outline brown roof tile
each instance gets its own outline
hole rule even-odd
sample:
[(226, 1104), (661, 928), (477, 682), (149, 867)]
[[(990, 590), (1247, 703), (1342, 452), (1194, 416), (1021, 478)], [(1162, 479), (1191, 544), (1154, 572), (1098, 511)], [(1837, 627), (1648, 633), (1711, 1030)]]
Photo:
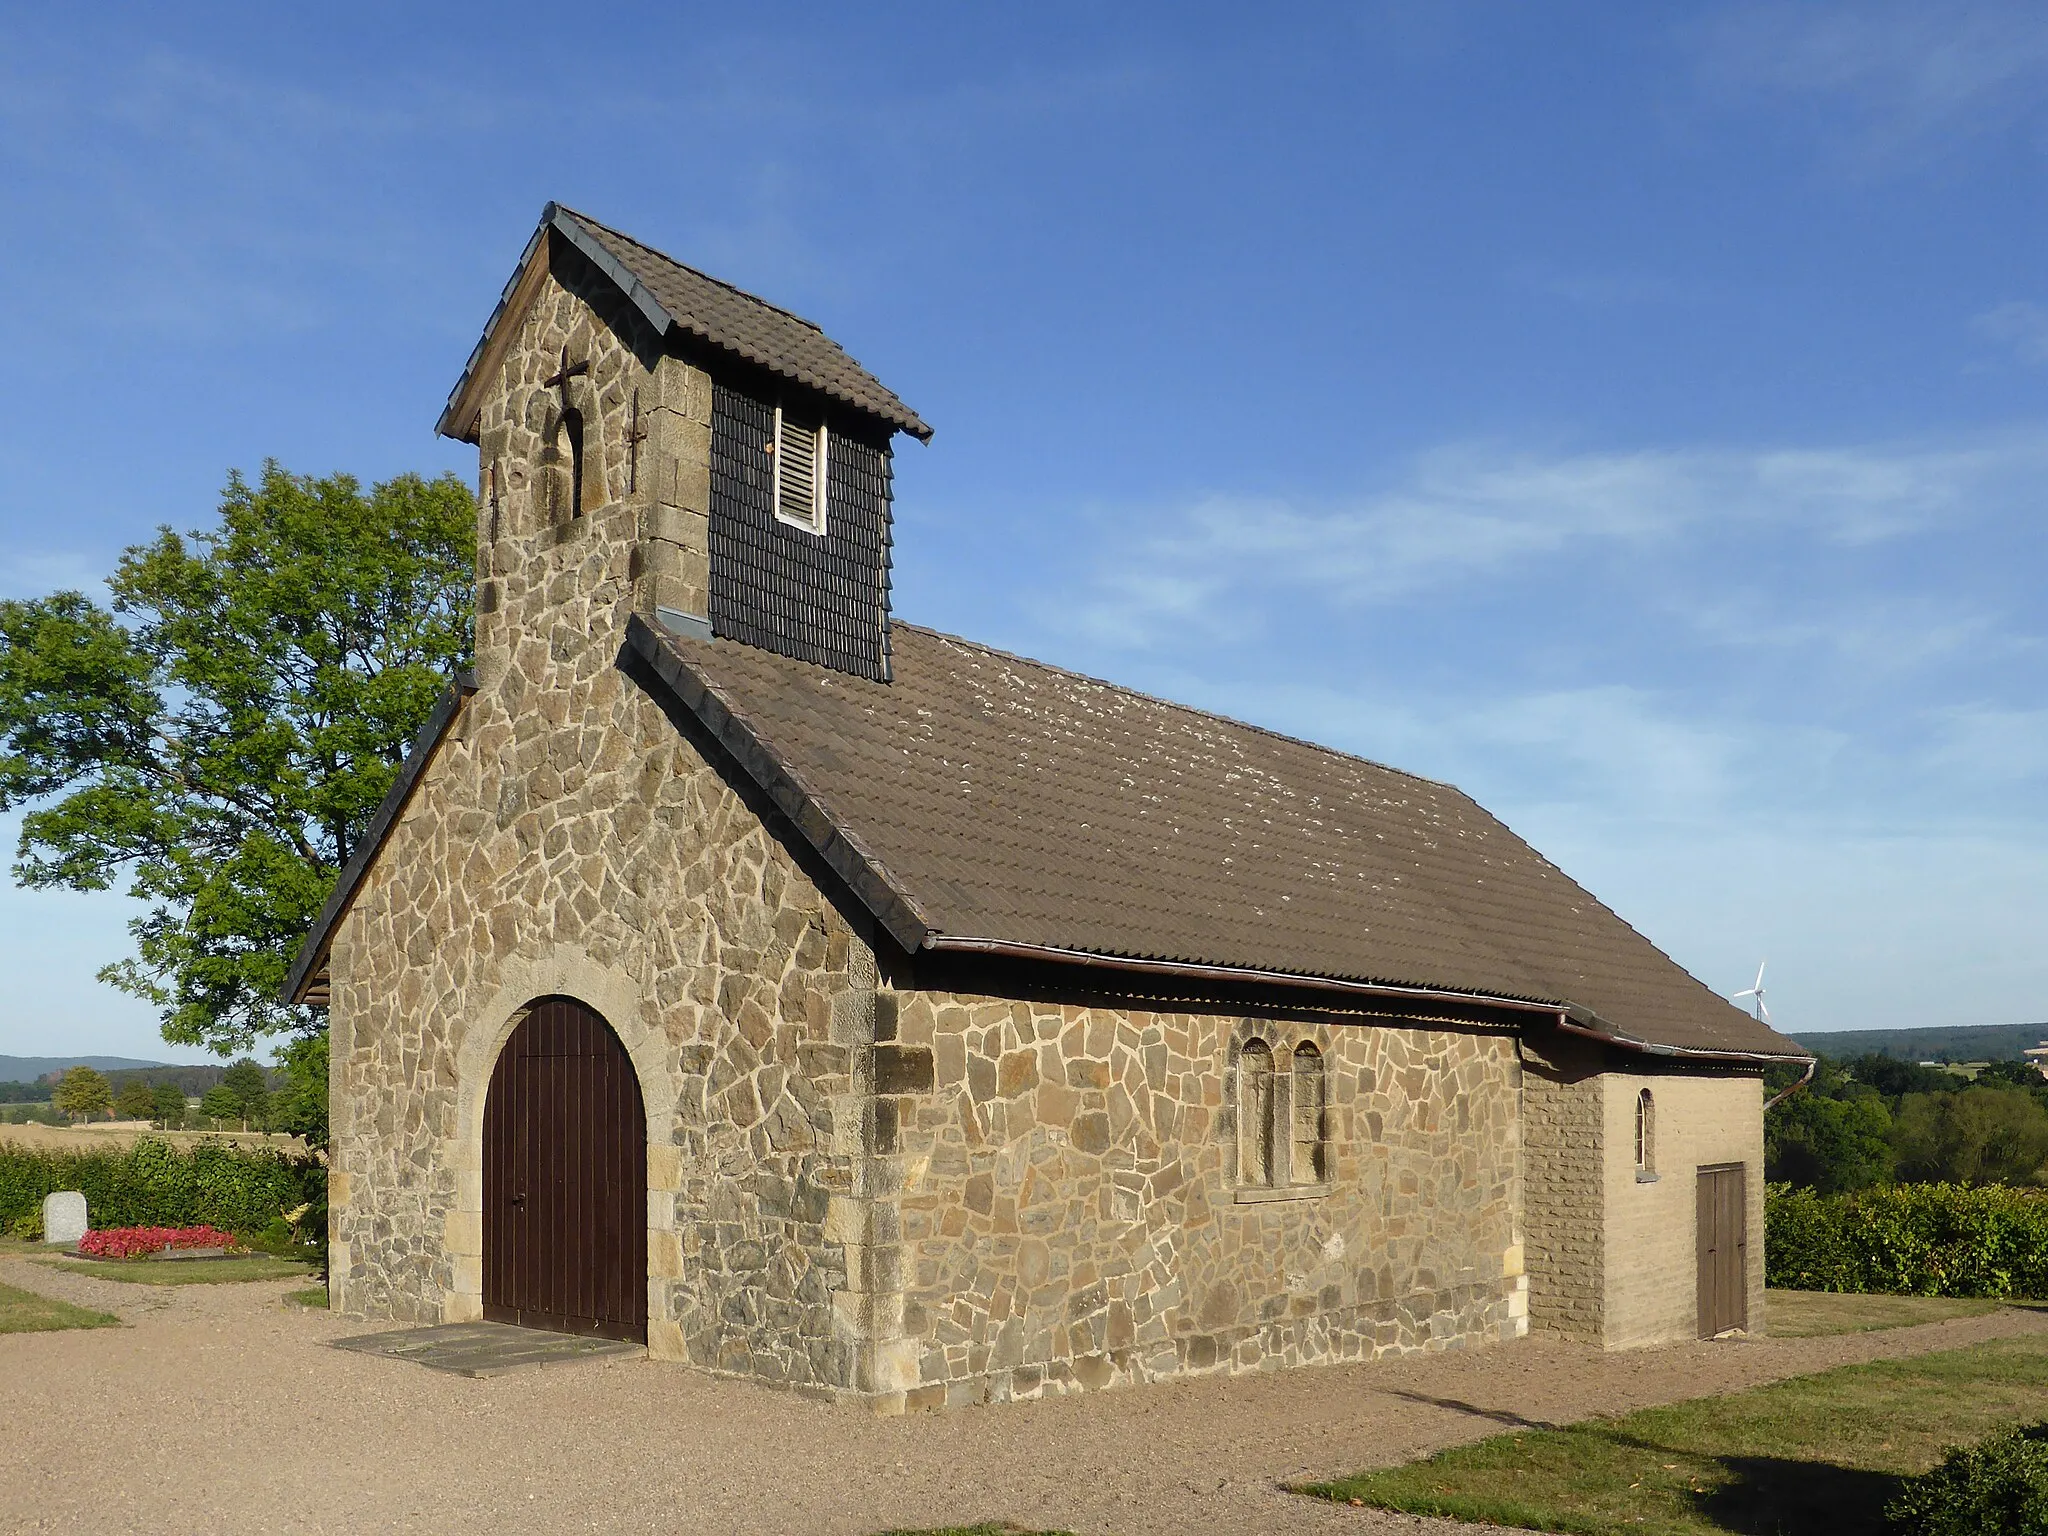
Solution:
[(893, 683), (873, 683), (729, 642), (691, 640), (636, 623), (631, 640), (697, 711), (734, 726), (806, 835), (859, 861), (857, 889), (899, 937), (925, 935), (1532, 1000), (1591, 1011), (1601, 1032), (1684, 1051), (1804, 1056), (1799, 1047), (1712, 992), (1468, 797), (1450, 786), (907, 624), (892, 626)]
[(696, 337), (776, 373), (872, 415), (919, 438), (929, 439), (932, 429), (880, 381), (866, 371), (815, 324), (721, 280), (684, 265), (581, 213), (551, 204), (565, 220), (580, 228), (646, 288), (674, 323)]

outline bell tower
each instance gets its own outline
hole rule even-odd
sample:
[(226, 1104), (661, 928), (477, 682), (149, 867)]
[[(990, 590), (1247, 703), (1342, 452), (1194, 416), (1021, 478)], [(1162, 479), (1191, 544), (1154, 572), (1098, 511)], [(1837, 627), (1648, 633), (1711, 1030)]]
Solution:
[(879, 681), (888, 679), (891, 441), (899, 430), (927, 440), (931, 429), (813, 324), (555, 204), (548, 205), (437, 427), (479, 448), (477, 639), (479, 678), (501, 677), (522, 646), (543, 642), (558, 662), (591, 645), (616, 649), (628, 615), (637, 612), (679, 633), (749, 644)]

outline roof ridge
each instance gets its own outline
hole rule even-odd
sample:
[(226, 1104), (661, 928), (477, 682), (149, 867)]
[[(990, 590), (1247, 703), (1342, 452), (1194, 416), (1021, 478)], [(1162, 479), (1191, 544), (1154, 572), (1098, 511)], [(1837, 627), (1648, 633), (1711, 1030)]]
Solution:
[(811, 320), (720, 277), (684, 262), (627, 234), (563, 203), (555, 202), (557, 210), (594, 229), (599, 230), (673, 266), (798, 323), (822, 336), (826, 335), (822, 326)]
[(1070, 668), (1015, 653), (961, 636), (894, 617), (889, 621), (892, 629), (907, 629), (974, 648), (1003, 659), (1077, 679), (1144, 702), (1258, 734), (1277, 741), (1358, 763), (1402, 778), (1454, 793), (1476, 806), (1477, 802), (1457, 785), (1355, 753), (1212, 710), (1207, 710)]

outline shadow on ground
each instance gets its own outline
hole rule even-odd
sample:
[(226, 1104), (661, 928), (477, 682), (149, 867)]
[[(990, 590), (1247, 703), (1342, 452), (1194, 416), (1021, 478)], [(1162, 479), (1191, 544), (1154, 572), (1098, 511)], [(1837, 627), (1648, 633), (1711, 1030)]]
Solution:
[(1726, 1457), (1719, 1460), (1735, 1480), (1693, 1500), (1701, 1516), (1723, 1530), (1749, 1536), (1875, 1536), (1885, 1530), (1884, 1507), (1896, 1497), (1904, 1480), (1899, 1476), (1820, 1463), (1771, 1458)]
[(1519, 1429), (1548, 1430), (1564, 1427), (1553, 1422), (1529, 1419), (1510, 1411), (1486, 1409), (1462, 1400), (1435, 1396), (1412, 1390), (1392, 1390), (1389, 1395), (1406, 1400), (1442, 1408)]

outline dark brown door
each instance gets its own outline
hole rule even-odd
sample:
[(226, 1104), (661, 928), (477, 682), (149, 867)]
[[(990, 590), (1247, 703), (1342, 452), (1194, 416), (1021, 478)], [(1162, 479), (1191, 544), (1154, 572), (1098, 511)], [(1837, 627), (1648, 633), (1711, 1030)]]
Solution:
[(1746, 1190), (1743, 1164), (1702, 1167), (1697, 1172), (1698, 1288), (1699, 1336), (1709, 1339), (1728, 1330), (1747, 1328)]
[(485, 1318), (540, 1329), (645, 1341), (647, 1320), (646, 1175), (645, 1118), (634, 1069), (620, 1041), (600, 1015), (570, 998), (545, 998), (533, 1004), (498, 1056), (485, 1104), (483, 1161)]

